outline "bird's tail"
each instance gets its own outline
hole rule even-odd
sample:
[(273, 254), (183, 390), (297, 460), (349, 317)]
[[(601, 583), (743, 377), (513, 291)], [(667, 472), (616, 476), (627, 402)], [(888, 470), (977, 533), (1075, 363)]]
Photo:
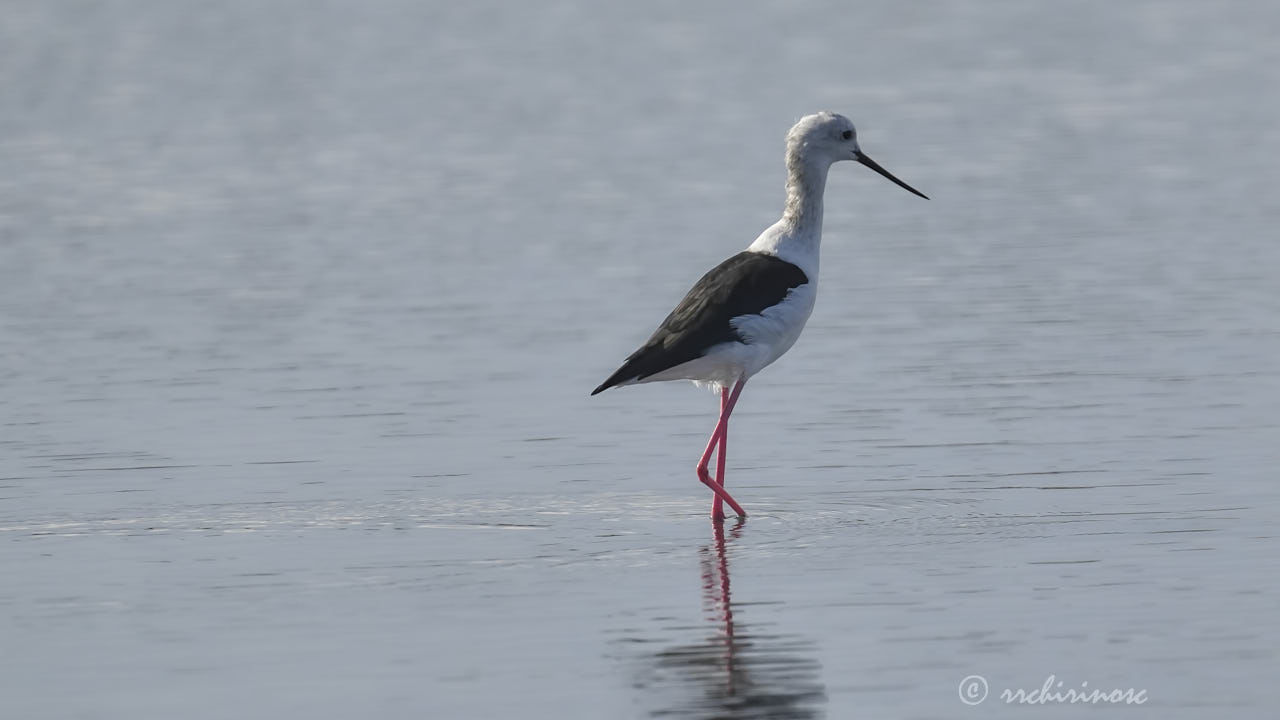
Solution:
[(593, 396), (605, 390), (637, 379), (634, 372), (629, 370), (628, 363), (616, 371), (590, 393)]
[(626, 359), (622, 365), (602, 383), (591, 392), (593, 396), (609, 388), (631, 384), (668, 368), (662, 362), (662, 353), (659, 347), (647, 343)]

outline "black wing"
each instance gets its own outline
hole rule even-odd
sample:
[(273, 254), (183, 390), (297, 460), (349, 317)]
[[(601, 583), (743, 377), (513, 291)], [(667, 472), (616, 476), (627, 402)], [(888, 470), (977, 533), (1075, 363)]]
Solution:
[(748, 251), (744, 251), (729, 258), (705, 274), (692, 288), (642, 347), (629, 356), (621, 367), (591, 393), (593, 395), (623, 382), (642, 379), (702, 356), (709, 348), (721, 343), (744, 340), (730, 324), (731, 319), (739, 316), (757, 314), (782, 301), (790, 290), (808, 282), (806, 274), (797, 266), (771, 255)]

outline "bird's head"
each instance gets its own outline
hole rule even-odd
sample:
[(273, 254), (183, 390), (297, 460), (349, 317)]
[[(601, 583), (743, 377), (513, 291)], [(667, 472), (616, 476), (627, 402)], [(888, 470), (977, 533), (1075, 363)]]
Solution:
[(861, 151), (858, 143), (856, 129), (849, 118), (833, 112), (825, 111), (803, 117), (792, 127), (787, 136), (788, 157), (803, 162), (824, 162), (828, 165), (845, 160), (851, 160), (861, 163), (899, 186), (920, 197), (928, 199), (925, 195), (898, 179)]

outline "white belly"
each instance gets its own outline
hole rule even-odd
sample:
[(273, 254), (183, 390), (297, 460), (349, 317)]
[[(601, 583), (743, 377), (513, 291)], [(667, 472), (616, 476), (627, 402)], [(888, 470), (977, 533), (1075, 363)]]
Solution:
[(816, 297), (816, 283), (810, 282), (792, 289), (780, 304), (767, 308), (762, 314), (738, 316), (730, 321), (744, 341), (722, 343), (709, 349), (703, 356), (648, 377), (639, 382), (649, 382), (675, 380), (691, 380), (697, 383), (721, 387), (730, 386), (739, 379), (749, 378), (779, 358), (796, 342), (813, 309)]
[(796, 342), (813, 310), (816, 298), (816, 283), (812, 281), (792, 289), (781, 303), (767, 309), (762, 314), (742, 316), (731, 320), (734, 327), (743, 338), (747, 349), (753, 351), (744, 368), (744, 376), (749, 377), (778, 359)]

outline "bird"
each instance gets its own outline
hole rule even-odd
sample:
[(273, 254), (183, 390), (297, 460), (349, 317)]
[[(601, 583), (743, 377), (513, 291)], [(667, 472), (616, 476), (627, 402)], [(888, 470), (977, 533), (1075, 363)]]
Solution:
[[(699, 480), (714, 492), (711, 517), (716, 523), (724, 520), (723, 503), (745, 519), (745, 509), (724, 489), (728, 422), (747, 380), (782, 356), (795, 343), (815, 306), (825, 187), (831, 165), (844, 161), (856, 161), (918, 197), (929, 198), (890, 173), (861, 150), (853, 122), (844, 115), (825, 110), (799, 119), (786, 135), (786, 195), (782, 218), (764, 230), (746, 249), (726, 259), (700, 278), (642, 346), (629, 355), (619, 368), (590, 393), (594, 396), (610, 388), (660, 381), (688, 380), (719, 392), (720, 410), (716, 426), (695, 468)], [(716, 476), (712, 477), (707, 466), (713, 453), (717, 453)]]

